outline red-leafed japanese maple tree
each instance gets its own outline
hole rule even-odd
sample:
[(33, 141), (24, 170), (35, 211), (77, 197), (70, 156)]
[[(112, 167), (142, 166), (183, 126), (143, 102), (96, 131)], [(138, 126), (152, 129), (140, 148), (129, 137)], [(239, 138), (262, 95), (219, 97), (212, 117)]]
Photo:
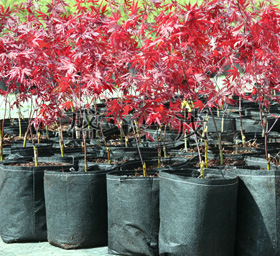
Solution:
[[(103, 4), (90, 0), (86, 8), (82, 1), (77, 1), (76, 12), (68, 15), (65, 8), (67, 4), (62, 0), (52, 0), (45, 14), (38, 5), (30, 1), (12, 10), (1, 7), (0, 14), (0, 27), (2, 35), (0, 39), (0, 77), (5, 78), (9, 93), (19, 90), (15, 103), (16, 107), (32, 96), (36, 99), (37, 118), (35, 124), (44, 126), (61, 119), (65, 110), (71, 109), (80, 112), (82, 108), (90, 108), (99, 98), (106, 98), (108, 109), (108, 117), (113, 118), (116, 124), (121, 128), (123, 118), (130, 113), (139, 126), (155, 124), (159, 126), (169, 126), (176, 130), (189, 130), (191, 111), (197, 107), (204, 110), (223, 107), (227, 104), (233, 104), (232, 96), (237, 96), (241, 99), (258, 102), (260, 107), (260, 121), (265, 131), (266, 140), (270, 128), (266, 129), (267, 117), (265, 113), (272, 101), (279, 101), (277, 94), (279, 90), (279, 48), (278, 43), (279, 25), (279, 10), (268, 1), (257, 4), (244, 0), (210, 1), (206, 0), (200, 5), (182, 4), (175, 1), (168, 3), (157, 1), (144, 1), (140, 4), (135, 0), (122, 3), (113, 0), (107, 1)], [(26, 19), (21, 18), (23, 11), (27, 14)], [(196, 122), (196, 130), (202, 122)]]

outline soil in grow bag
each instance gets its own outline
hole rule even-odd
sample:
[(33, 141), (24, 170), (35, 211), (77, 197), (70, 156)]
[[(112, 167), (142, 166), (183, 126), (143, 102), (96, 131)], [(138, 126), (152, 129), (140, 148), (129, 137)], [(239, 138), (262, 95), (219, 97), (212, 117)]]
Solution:
[[(156, 172), (158, 172), (164, 169), (171, 170), (178, 170), (183, 169), (189, 166), (190, 166), (191, 160), (195, 159), (193, 157), (189, 159), (188, 158), (178, 157), (170, 157), (168, 158), (161, 158), (160, 165), (159, 167), (158, 162), (158, 158), (152, 158), (145, 160), (146, 168), (148, 170), (153, 170)], [(133, 170), (137, 172), (139, 172), (143, 171), (143, 166), (141, 161), (139, 160), (130, 160), (123, 164), (120, 168), (122, 170)]]
[[(117, 161), (113, 161), (110, 163), (109, 164), (107, 159), (90, 159), (92, 160), (87, 160), (87, 166), (88, 170), (97, 171), (110, 171), (117, 170), (119, 167), (120, 166)], [(78, 169), (80, 171), (85, 171), (85, 162), (84, 160), (80, 160), (78, 166), (79, 166)]]

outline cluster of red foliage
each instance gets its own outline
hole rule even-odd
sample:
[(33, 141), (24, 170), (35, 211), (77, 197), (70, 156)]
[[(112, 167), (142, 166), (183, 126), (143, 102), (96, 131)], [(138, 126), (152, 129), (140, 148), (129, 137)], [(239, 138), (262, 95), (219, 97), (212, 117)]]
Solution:
[[(49, 4), (47, 13), (43, 13), (38, 5), (30, 0), (12, 9), (0, 7), (0, 77), (5, 80), (9, 88), (4, 94), (19, 90), (15, 104), (18, 105), (29, 97), (36, 95), (37, 108), (41, 109), (37, 118), (45, 124), (52, 122), (62, 115), (64, 109), (88, 107), (99, 98), (107, 98), (108, 113), (117, 123), (129, 113), (133, 113), (133, 118), (138, 120), (139, 126), (143, 123), (170, 124), (174, 128), (178, 128), (182, 101), (191, 102), (195, 108), (220, 107), (225, 104), (234, 104), (232, 96), (237, 96), (250, 101), (256, 101), (266, 108), (273, 101), (279, 101), (277, 94), (280, 90), (280, 10), (268, 0), (261, 1), (257, 4), (248, 0), (206, 0), (200, 5), (181, 4), (176, 1), (170, 3), (154, 0), (146, 0), (140, 5), (137, 1), (125, 0), (122, 5), (113, 0), (108, 0), (101, 4), (94, 0), (87, 0), (88, 8), (83, 5), (85, 1), (77, 0), (76, 13), (68, 14), (64, 8), (68, 5), (62, 0), (54, 0)], [(116, 100), (107, 96), (107, 92), (120, 95)], [(224, 75), (218, 84), (216, 79), (222, 74)], [(22, 20), (23, 13), (28, 16)]]

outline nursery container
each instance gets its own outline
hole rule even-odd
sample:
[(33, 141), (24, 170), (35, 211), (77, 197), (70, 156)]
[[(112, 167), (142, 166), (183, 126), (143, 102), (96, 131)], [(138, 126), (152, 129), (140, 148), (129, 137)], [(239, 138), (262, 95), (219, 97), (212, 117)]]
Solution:
[[(215, 117), (214, 116), (217, 127), (217, 128), (219, 132), (233, 132), (235, 129), (235, 118), (231, 118), (225, 117), (224, 118), (220, 117)], [(209, 119), (207, 123), (207, 131), (210, 132), (216, 132), (215, 126), (214, 125), (213, 118), (211, 117), (209, 117)]]
[[(170, 157), (166, 158), (161, 158), (161, 167), (158, 167), (158, 158), (150, 158), (144, 161), (148, 169), (154, 168), (156, 171), (166, 170), (177, 170), (184, 169), (191, 164), (191, 160), (194, 158), (174, 157)], [(120, 166), (121, 171), (122, 170), (139, 170), (139, 168), (141, 173), (142, 166), (142, 162), (139, 160), (129, 160)]]
[(159, 219), (159, 179), (154, 172), (149, 172), (150, 177), (135, 176), (135, 171), (123, 171), (119, 172), (114, 172), (107, 174), (108, 215), (108, 247), (109, 253), (121, 255), (144, 255), (151, 256), (158, 255), (158, 241)]
[(45, 177), (44, 184), (45, 192), (46, 212), (48, 232), (48, 240), (50, 244), (66, 249), (86, 248), (93, 247), (103, 246), (107, 245), (107, 206), (106, 183), (106, 171), (98, 171), (90, 169), (86, 172), (82, 171), (76, 172), (58, 172), (60, 171), (45, 172)]
[(233, 175), (238, 175), (239, 179), (237, 214), (236, 245), (236, 255), (241, 256), (280, 256), (280, 219), (278, 215), (280, 211), (280, 172), (276, 170), (242, 169), (228, 169), (232, 171)]
[[(27, 142), (26, 147), (23, 147), (23, 142), (19, 141), (17, 142), (12, 144), (10, 150), (11, 154), (15, 154), (19, 156), (29, 157), (33, 157), (34, 155), (34, 148), (32, 144)], [(38, 150), (38, 154), (39, 158), (41, 156), (43, 157), (52, 155), (52, 143), (43, 143), (37, 144), (36, 142), (36, 147)]]
[[(120, 167), (116, 164), (100, 163), (94, 161), (94, 158), (87, 161), (88, 169), (98, 171), (113, 171), (118, 169)], [(84, 171), (85, 162), (84, 160), (80, 160), (78, 170), (80, 171)]]
[[(110, 149), (110, 155), (111, 159), (117, 159), (115, 160), (124, 159), (139, 159), (139, 153), (137, 147), (119, 147), (115, 146), (117, 147), (109, 147)], [(146, 147), (147, 148), (140, 147), (140, 151), (143, 158), (144, 159), (146, 159), (150, 157), (155, 157), (158, 155), (158, 151), (156, 148), (152, 148)], [(96, 156), (98, 157), (107, 158), (108, 155), (106, 147), (102, 146), (104, 147), (99, 147), (95, 149)]]
[(234, 254), (237, 190), (238, 184), (237, 178), (225, 178), (219, 174), (212, 175), (208, 174), (204, 179), (193, 177), (188, 171), (180, 172), (164, 171), (160, 173), (160, 220), (159, 243), (159, 249), (160, 255), (193, 256), (207, 256), (211, 255), (220, 256), (233, 256)]
[[(263, 129), (261, 124), (259, 118), (253, 118), (255, 119), (248, 117), (243, 117), (242, 120), (242, 128), (244, 132), (248, 132), (261, 133)], [(279, 119), (274, 125), (275, 119), (273, 118), (268, 118), (267, 123), (268, 121), (268, 129), (270, 129), (272, 127), (271, 131), (275, 131), (276, 132), (280, 130), (280, 124)], [(236, 130), (239, 131), (240, 131), (240, 119), (236, 119)], [(272, 126), (273, 124), (273, 128)]]
[[(47, 240), (46, 217), (45, 210), (44, 187), (43, 183), (44, 177), (44, 170), (62, 169), (66, 171), (74, 165), (68, 163), (67, 165), (59, 166), (48, 166), (48, 165), (36, 167), (18, 166), (14, 166), (14, 164), (22, 163), (26, 163), (26, 161), (16, 159), (12, 161), (6, 161), (0, 165), (0, 232), (3, 241), (7, 243), (16, 242), (28, 242), (45, 241)], [(54, 158), (51, 162), (57, 162)]]

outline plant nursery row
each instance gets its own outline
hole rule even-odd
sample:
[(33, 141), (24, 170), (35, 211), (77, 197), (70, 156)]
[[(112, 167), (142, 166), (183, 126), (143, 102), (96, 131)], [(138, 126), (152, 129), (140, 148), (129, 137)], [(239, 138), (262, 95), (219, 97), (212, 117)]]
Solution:
[[(0, 125), (0, 234), (4, 243), (39, 242), (47, 241), (52, 245), (67, 249), (93, 248), (106, 245), (110, 254), (138, 256), (142, 255), (181, 256), (280, 256), (280, 220), (278, 214), (280, 210), (280, 81), (280, 11), (271, 1), (223, 0), (204, 1), (199, 5), (174, 1), (144, 0), (140, 2), (127, 0), (121, 3), (114, 1), (77, 0), (72, 13), (66, 13), (67, 4), (62, 0), (53, 0), (46, 6), (40, 6), (40, 2), (30, 0), (25, 3), (7, 7), (0, 5), (0, 73), (1, 114)], [(23, 117), (23, 105), (30, 102), (28, 114)]]

